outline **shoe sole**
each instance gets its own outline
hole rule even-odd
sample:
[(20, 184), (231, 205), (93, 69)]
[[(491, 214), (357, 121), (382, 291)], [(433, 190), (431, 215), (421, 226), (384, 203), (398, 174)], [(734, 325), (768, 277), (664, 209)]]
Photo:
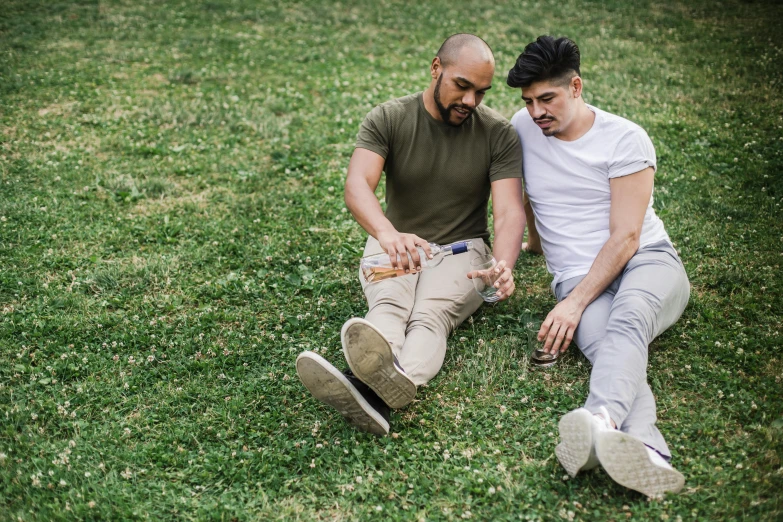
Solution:
[(301, 381), (314, 397), (323, 403), (335, 409), (352, 425), (364, 431), (383, 436), (389, 433), (389, 424), (362, 396), (341, 372), (320, 356), (312, 352), (303, 352), (297, 357), (296, 364), (297, 373)]
[(684, 478), (682, 474), (674, 469), (665, 468), (655, 464), (650, 460), (646, 446), (639, 440), (627, 434), (617, 431), (612, 431), (599, 434), (596, 444), (596, 450), (602, 466), (612, 479), (620, 485), (639, 492), (653, 498), (661, 498), (665, 492), (679, 492), (684, 484)]
[(346, 361), (356, 377), (366, 384), (391, 408), (398, 409), (408, 405), (412, 402), (416, 394), (416, 385), (408, 376), (398, 370), (395, 365), (393, 353), (389, 343), (380, 331), (367, 321), (363, 319), (354, 318), (346, 322), (341, 331), (341, 340)]
[(568, 413), (562, 417), (559, 423), (559, 433), (561, 441), (555, 449), (556, 456), (569, 475), (573, 478), (583, 467), (588, 462), (593, 445), (592, 428), (592, 415), (588, 410), (579, 409)]

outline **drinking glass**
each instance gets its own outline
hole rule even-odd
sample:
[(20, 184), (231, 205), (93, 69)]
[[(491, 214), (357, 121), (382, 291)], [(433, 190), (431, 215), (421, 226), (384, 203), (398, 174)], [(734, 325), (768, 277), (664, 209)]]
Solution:
[(498, 289), (493, 286), (502, 273), (495, 273), (497, 262), (491, 254), (484, 255), (480, 255), (471, 261), (471, 270), (480, 272), (472, 279), (474, 287), (485, 302), (492, 303), (496, 302), (500, 299), (497, 293)]
[(530, 357), (531, 364), (536, 367), (543, 368), (551, 367), (556, 363), (558, 359), (559, 353), (555, 354), (543, 352), (540, 348), (535, 348), (531, 354)]
[(550, 354), (542, 351), (543, 343), (537, 340), (537, 333), (540, 327), (540, 323), (530, 323), (526, 329), (527, 343), (528, 348), (532, 347), (529, 358), (531, 366), (538, 368), (547, 368), (553, 366), (558, 360), (559, 354)]

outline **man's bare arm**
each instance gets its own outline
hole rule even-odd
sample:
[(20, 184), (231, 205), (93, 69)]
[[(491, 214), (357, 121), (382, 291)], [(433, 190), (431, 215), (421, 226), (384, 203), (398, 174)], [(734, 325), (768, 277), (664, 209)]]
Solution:
[(538, 233), (536, 227), (535, 217), (533, 211), (530, 201), (526, 192), (525, 192), (523, 196), (524, 209), (528, 233), (528, 240), (522, 244), (522, 250), (536, 254), (541, 254), (543, 253)]
[[(428, 256), (430, 251), (427, 241), (413, 234), (400, 233), (386, 217), (375, 195), (375, 191), (380, 181), (385, 161), (383, 157), (366, 149), (356, 148), (350, 160), (345, 186), (345, 202), (347, 207), (363, 229), (378, 240), (382, 248), (391, 258), (392, 264), (407, 271), (421, 269), (421, 262), (416, 246), (421, 246)], [(406, 250), (410, 254), (414, 266), (409, 266)]]
[[(522, 181), (518, 178), (510, 178), (496, 181), (491, 184), (493, 211), (494, 244), (493, 255), (498, 262), (498, 269), (503, 272), (496, 282), (497, 293), (501, 300), (510, 296), (515, 288), (512, 271), (520, 251), (525, 224), (525, 215), (522, 200)], [(467, 276), (470, 278), (477, 274), (472, 272)]]
[(538, 334), (539, 341), (545, 340), (544, 351), (554, 353), (566, 350), (572, 339), (585, 308), (608, 287), (638, 250), (643, 221), (653, 188), (654, 171), (651, 166), (639, 172), (626, 176), (610, 179), (611, 200), (610, 215), (610, 237), (599, 252), (588, 273), (572, 292), (549, 313)]

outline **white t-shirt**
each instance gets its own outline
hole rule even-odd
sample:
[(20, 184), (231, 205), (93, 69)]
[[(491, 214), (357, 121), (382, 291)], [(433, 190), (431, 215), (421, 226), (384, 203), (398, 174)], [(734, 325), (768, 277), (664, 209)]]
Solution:
[[(654, 147), (646, 132), (639, 126), (623, 118), (588, 105), (595, 114), (594, 124), (586, 134), (573, 142), (545, 136), (525, 108), (515, 114), (511, 121), (519, 136), (523, 147), (523, 162), (525, 189), (531, 202), (548, 270), (553, 276), (552, 288), (566, 279), (587, 274), (601, 249), (610, 236), (610, 179), (636, 173), (648, 167), (656, 168), (656, 159)], [(665, 240), (670, 242), (662, 222), (654, 213), (652, 194), (644, 218), (639, 247)]]

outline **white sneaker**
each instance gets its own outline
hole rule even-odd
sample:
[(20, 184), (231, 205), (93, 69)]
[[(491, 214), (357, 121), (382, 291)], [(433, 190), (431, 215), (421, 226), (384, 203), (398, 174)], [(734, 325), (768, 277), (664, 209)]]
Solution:
[(579, 408), (568, 413), (562, 417), (559, 423), (559, 431), (561, 442), (555, 449), (556, 456), (571, 478), (576, 476), (579, 471), (585, 471), (595, 468), (600, 464), (595, 451), (595, 446), (594, 442), (599, 432), (612, 429), (607, 411), (603, 408), (604, 418), (591, 414), (586, 408)]
[(396, 362), (390, 343), (380, 331), (368, 321), (358, 318), (352, 318), (345, 323), (341, 332), (341, 339), (345, 358), (354, 375), (368, 386), (389, 406), (394, 409), (402, 408), (412, 402), (416, 394), (416, 385)]
[(665, 492), (679, 492), (684, 484), (684, 476), (676, 470), (661, 456), (655, 451), (646, 446), (643, 442), (628, 434), (615, 430), (608, 430), (600, 433), (595, 442), (596, 453), (602, 466), (612, 479), (619, 484), (654, 498), (662, 497)]

